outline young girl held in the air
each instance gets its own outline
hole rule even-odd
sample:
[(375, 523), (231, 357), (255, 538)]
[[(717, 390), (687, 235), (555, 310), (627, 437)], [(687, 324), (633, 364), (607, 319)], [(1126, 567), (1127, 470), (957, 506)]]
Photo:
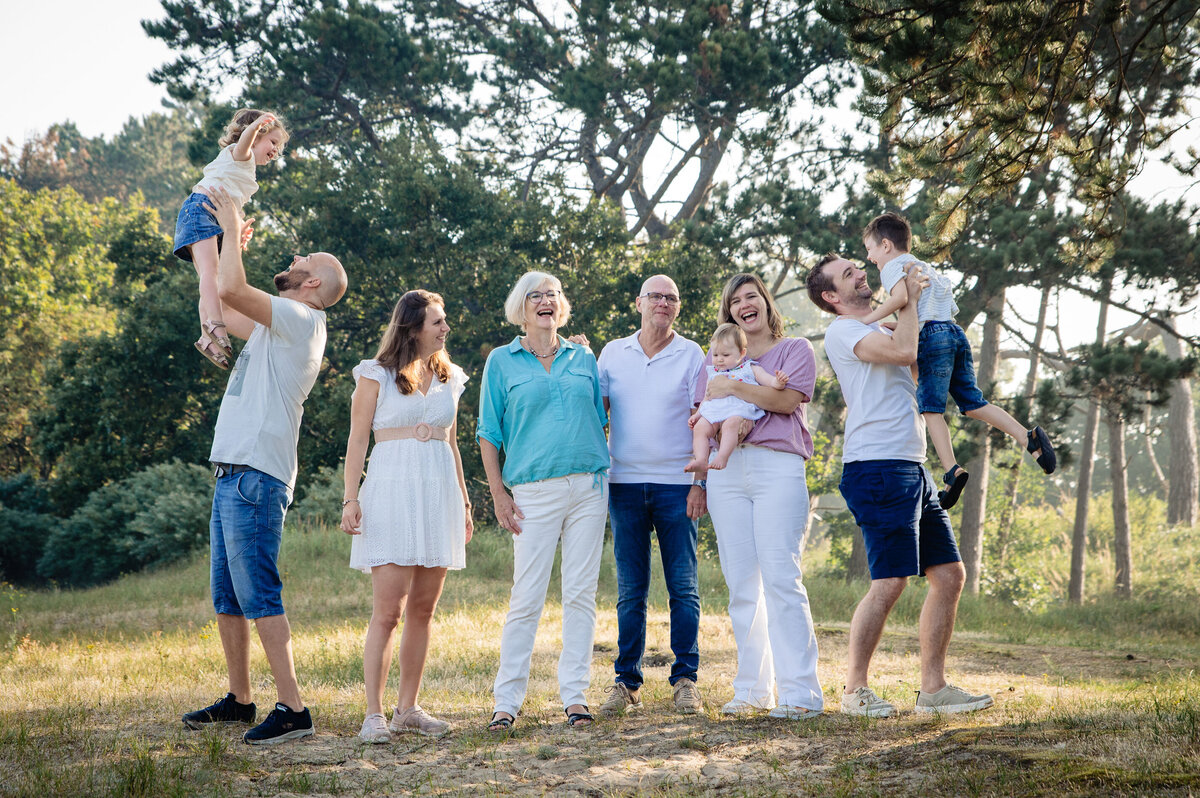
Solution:
[[(264, 165), (280, 155), (289, 136), (281, 119), (272, 113), (254, 109), (241, 109), (235, 113), (219, 142), (222, 149), (216, 158), (205, 167), (203, 177), (193, 188), (178, 214), (174, 242), (174, 255), (193, 263), (200, 281), (199, 317), (201, 324), (201, 335), (194, 347), (221, 369), (228, 369), (233, 352), (225, 327), (217, 283), (218, 256), (223, 240), (222, 228), (204, 207), (209, 197), (202, 191), (218, 186), (225, 189), (241, 206), (257, 191), (256, 166)], [(233, 242), (239, 247), (249, 238), (251, 227), (248, 221), (242, 242)]]

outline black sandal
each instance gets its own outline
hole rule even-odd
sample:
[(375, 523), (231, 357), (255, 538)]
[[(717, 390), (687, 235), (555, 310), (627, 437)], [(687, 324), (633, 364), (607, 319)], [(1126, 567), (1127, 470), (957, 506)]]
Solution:
[(502, 713), (496, 710), (493, 714), (487, 728), (489, 732), (500, 733), (506, 733), (512, 728), (515, 721), (515, 717), (496, 717)]
[(593, 715), (588, 712), (588, 705), (580, 705), (584, 707), (584, 711), (572, 713), (565, 709), (564, 710), (567, 716), (567, 725), (572, 728), (580, 724), (584, 726), (591, 725), (594, 721)]
[(1027, 432), (1027, 451), (1032, 453), (1040, 449), (1040, 453), (1036, 458), (1036, 462), (1047, 475), (1055, 471), (1057, 463), (1055, 450), (1046, 433), (1040, 426), (1036, 426)]
[(969, 479), (969, 474), (956, 463), (943, 475), (943, 482), (948, 486), (946, 490), (939, 491), (938, 496), (940, 506), (947, 510), (953, 507), (957, 502)]

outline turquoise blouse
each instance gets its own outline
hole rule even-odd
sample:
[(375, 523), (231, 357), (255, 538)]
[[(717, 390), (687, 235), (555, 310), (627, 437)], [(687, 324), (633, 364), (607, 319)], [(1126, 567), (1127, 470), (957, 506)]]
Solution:
[(589, 348), (559, 339), (559, 349), (548, 372), (521, 344), (519, 335), (508, 345), (493, 350), (488, 356), (483, 373), (476, 436), (491, 443), (506, 454), (502, 474), (504, 485), (510, 486), (578, 473), (604, 473), (611, 463), (603, 427), (609, 422), (602, 401), (596, 358)]

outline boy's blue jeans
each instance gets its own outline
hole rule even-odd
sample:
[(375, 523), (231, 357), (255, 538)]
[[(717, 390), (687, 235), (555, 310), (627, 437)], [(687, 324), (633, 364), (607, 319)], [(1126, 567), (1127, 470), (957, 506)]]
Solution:
[(686, 503), (691, 486), (653, 483), (610, 483), (609, 508), (613, 532), (618, 586), (618, 655), (614, 664), (617, 681), (636, 691), (643, 683), (642, 661), (645, 645), (647, 600), (651, 575), (651, 531), (657, 532), (670, 608), (670, 644), (675, 657), (669, 680), (673, 686), (681, 677), (696, 680), (698, 667), (698, 631), (700, 612), (697, 573), (697, 525), (687, 516)]
[(917, 361), (918, 371), (917, 400), (919, 413), (945, 413), (947, 393), (953, 397), (963, 414), (989, 404), (977, 386), (970, 345), (962, 328), (952, 321), (927, 321), (919, 332)]

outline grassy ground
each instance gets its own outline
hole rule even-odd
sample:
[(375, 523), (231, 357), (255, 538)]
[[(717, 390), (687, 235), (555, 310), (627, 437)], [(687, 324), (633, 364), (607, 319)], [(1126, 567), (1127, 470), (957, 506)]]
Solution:
[[(950, 661), (951, 678), (967, 689), (994, 693), (996, 708), (973, 716), (926, 720), (905, 711), (896, 719), (869, 722), (830, 712), (816, 722), (723, 718), (716, 711), (730, 696), (735, 653), (717, 561), (702, 561), (701, 687), (707, 713), (683, 718), (670, 708), (668, 620), (661, 579), (656, 579), (648, 631), (646, 713), (577, 731), (564, 727), (554, 676), (560, 614), (556, 601), (549, 601), (537, 641), (529, 699), (512, 735), (497, 737), (485, 731), (511, 569), (509, 539), (486, 529), (470, 544), (467, 571), (451, 574), (439, 612), (421, 704), (457, 726), (443, 741), (398, 737), (388, 746), (364, 746), (355, 737), (362, 718), (361, 642), (369, 610), (369, 579), (345, 567), (348, 541), (335, 529), (289, 528), (282, 561), (299, 676), (319, 732), (314, 738), (265, 750), (241, 745), (239, 727), (188, 733), (177, 720), (181, 712), (207, 704), (224, 693), (224, 669), (207, 594), (206, 559), (84, 592), (0, 592), (0, 705), (0, 795), (231, 795), (520, 794), (923, 795), (1200, 795), (1200, 711), (1196, 699), (1200, 653), (1200, 602), (1160, 596), (1123, 603), (1107, 600), (1030, 614), (988, 599), (964, 599)], [(849, 614), (865, 587), (825, 578), (809, 578), (828, 709), (836, 710)], [(915, 623), (923, 590), (915, 584), (901, 602), (881, 646), (873, 674), (875, 688), (905, 710), (912, 709), (917, 671)], [(616, 645), (615, 578), (610, 550), (602, 570), (591, 702), (601, 704)], [(252, 665), (260, 709), (274, 702), (266, 659), (257, 650)]]

